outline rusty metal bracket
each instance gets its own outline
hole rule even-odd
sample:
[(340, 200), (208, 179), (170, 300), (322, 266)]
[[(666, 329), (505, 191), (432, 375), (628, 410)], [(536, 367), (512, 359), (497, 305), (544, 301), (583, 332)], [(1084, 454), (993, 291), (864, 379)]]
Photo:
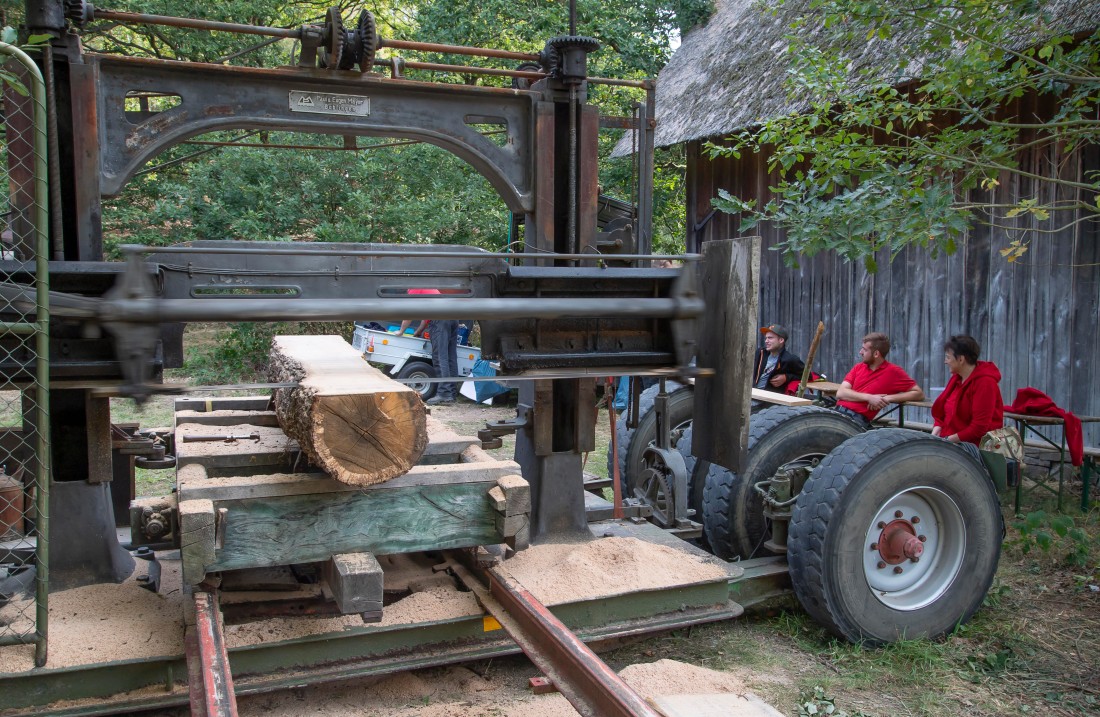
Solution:
[(228, 434), (202, 435), (186, 435), (182, 436), (182, 442), (186, 443), (195, 442), (217, 442), (234, 443), (238, 441), (252, 441), (258, 443), (261, 439), (260, 435), (255, 433), (239, 435)]
[(501, 436), (510, 435), (528, 426), (530, 421), (529, 410), (528, 406), (519, 406), (517, 410), (517, 414), (514, 418), (495, 421), (486, 423), (486, 428), (478, 430), (478, 437), (482, 444), (482, 448), (486, 450), (501, 448), (503, 444)]

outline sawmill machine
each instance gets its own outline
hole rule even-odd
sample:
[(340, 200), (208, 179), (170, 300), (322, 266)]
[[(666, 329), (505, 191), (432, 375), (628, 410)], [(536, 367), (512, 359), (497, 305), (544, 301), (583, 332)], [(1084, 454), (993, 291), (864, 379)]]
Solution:
[[(1003, 525), (986, 471), (957, 447), (900, 430), (858, 431), (819, 409), (768, 409), (749, 423), (749, 371), (755, 338), (759, 240), (714, 241), (675, 269), (651, 267), (653, 84), (589, 76), (588, 58), (599, 42), (570, 30), (531, 53), (417, 43), (382, 37), (369, 11), (348, 22), (333, 8), (321, 24), (278, 28), (109, 11), (81, 1), (27, 0), (24, 37), (42, 40), (27, 51), (6, 44), (4, 111), (9, 208), (0, 264), (0, 373), (4, 378), (0, 494), (13, 507), (0, 526), (0, 665), (0, 716), (39, 712), (105, 714), (188, 702), (210, 714), (228, 713), (234, 692), (256, 692), (525, 651), (583, 714), (651, 714), (580, 641), (608, 640), (735, 617), (749, 604), (794, 589), (804, 606), (839, 635), (870, 642), (944, 633), (973, 614), (993, 578)], [(450, 438), (428, 445), (430, 461), (387, 483), (352, 490), (305, 464), (273, 424), (270, 399), (178, 399), (173, 458), (158, 437), (111, 421), (111, 399), (182, 390), (163, 384), (163, 370), (182, 365), (184, 327), (191, 322), (353, 321), (363, 319), (478, 319), (483, 350), (520, 389), (516, 418), (489, 424), (473, 444)], [(338, 136), (348, 148), (371, 136), (430, 143), (463, 159), (485, 178), (524, 227), (522, 247), (505, 255), (457, 246), (205, 240), (169, 247), (123, 247), (123, 261), (105, 261), (101, 207), (162, 152), (206, 134), (239, 130)], [(179, 565), (184, 603), (187, 643), (153, 629), (152, 651), (65, 666), (50, 663), (50, 594), (91, 585), (131, 586), (135, 572), (156, 589), (162, 565)], [(586, 490), (582, 462), (595, 447), (596, 377), (641, 374), (694, 381), (691, 485), (680, 453), (670, 445), (665, 391), (658, 392), (656, 440), (645, 448), (639, 500), (601, 502)], [(659, 545), (719, 573), (654, 589), (618, 591), (544, 608), (501, 567), (545, 546), (619, 537)], [(288, 67), (261, 68), (116, 56), (87, 50), (80, 29), (95, 22), (131, 23), (291, 39), (298, 51)], [(387, 561), (404, 556), (477, 596), (477, 609), (422, 624), (387, 624)], [(638, 182), (632, 210), (604, 220), (597, 175), (597, 135), (602, 126), (634, 130)], [(329, 614), (333, 607), (356, 624), (282, 639), (229, 644), (223, 622), (261, 621), (272, 616)], [(230, 583), (255, 570), (268, 588), (291, 572), (314, 591), (291, 606), (228, 599)], [(632, 117), (604, 117), (589, 95), (599, 86), (624, 86), (645, 94)], [(176, 466), (175, 494), (134, 500), (133, 464), (148, 468)], [(514, 60), (516, 70), (407, 60), (404, 51)], [(510, 78), (510, 86), (434, 83), (409, 74), (423, 70)], [(699, 537), (701, 517), (712, 549), (724, 559), (761, 543), (776, 555), (730, 564), (679, 538)], [(515, 461), (489, 461), (482, 450), (515, 433)], [(228, 445), (199, 450), (225, 429)], [(130, 540), (118, 541), (118, 522), (129, 522)], [(18, 589), (31, 596), (13, 619)], [(408, 294), (432, 286), (440, 295)]]
[[(26, 515), (0, 562), (22, 575), (34, 574), (32, 631), (0, 630), (0, 643), (34, 645), (33, 665), (1, 677), (0, 715), (62, 700), (88, 700), (83, 713), (108, 713), (187, 701), (171, 685), (185, 674), (209, 676), (205, 694), (215, 697), (235, 679), (239, 691), (255, 691), (513, 652), (517, 642), (484, 634), (481, 618), (435, 625), (432, 641), (417, 631), (330, 635), (237, 651), (173, 655), (50, 669), (48, 604), (49, 593), (95, 584), (126, 584), (139, 560), (166, 546), (180, 548), (193, 632), (220, 641), (222, 609), (214, 599), (224, 571), (272, 565), (238, 542), (251, 515), (280, 537), (283, 563), (335, 563), (337, 552), (364, 555), (460, 550), (482, 569), (500, 558), (479, 548), (592, 540), (582, 466), (593, 445), (597, 377), (611, 375), (695, 376), (712, 383), (713, 413), (723, 426), (744, 426), (748, 400), (743, 375), (725, 376), (717, 355), (738, 355), (745, 366), (753, 345), (743, 307), (754, 306), (753, 243), (717, 243), (705, 261), (690, 256), (680, 269), (651, 269), (653, 84), (589, 77), (587, 59), (599, 43), (572, 30), (531, 53), (406, 42), (380, 36), (369, 11), (346, 23), (336, 8), (317, 26), (272, 28), (103, 10), (83, 1), (29, 0), (23, 38), (49, 38), (28, 51), (4, 47), (14, 80), (4, 94), (9, 185), (9, 241), (0, 260), (5, 329), (0, 367), (18, 413), (2, 436), (7, 468), (20, 474)], [(514, 431), (519, 492), (499, 494), (467, 477), (341, 495), (323, 475), (307, 475), (317, 492), (249, 485), (211, 494), (209, 481), (186, 482), (179, 465), (176, 494), (162, 504), (132, 503), (132, 465), (155, 469), (175, 464), (158, 438), (111, 422), (110, 400), (180, 389), (162, 385), (163, 370), (183, 364), (183, 327), (193, 322), (352, 321), (362, 319), (478, 319), (484, 354), (521, 385), (517, 418), (487, 427), (485, 446)], [(209, 132), (257, 130), (341, 136), (348, 145), (376, 136), (431, 143), (464, 159), (486, 179), (525, 227), (521, 250), (500, 254), (457, 246), (207, 241), (167, 247), (124, 247), (124, 261), (104, 261), (102, 206), (163, 151)], [(272, 69), (116, 56), (87, 50), (80, 29), (94, 22), (136, 23), (291, 38), (296, 44), (295, 64)], [(735, 617), (742, 608), (729, 600), (729, 579), (741, 569), (722, 567), (721, 577), (645, 596), (620, 595), (579, 606), (570, 626), (586, 639), (602, 639)], [(403, 495), (456, 520), (456, 533), (408, 539), (400, 548), (363, 531), (318, 553), (317, 515), (358, 518)], [(634, 129), (638, 139), (637, 193), (632, 214), (600, 222), (596, 137), (602, 126)], [(688, 535), (697, 526), (672, 491), (685, 480), (674, 452), (658, 446), (653, 454), (662, 476), (660, 502), (667, 524)], [(377, 621), (385, 614), (374, 571), (350, 578), (326, 568), (327, 600), (363, 583), (373, 595), (344, 594), (344, 609)], [(588, 100), (590, 86), (630, 87), (645, 94), (632, 117), (606, 117)], [(599, 535), (626, 535), (701, 552), (644, 521), (645, 506), (634, 506), (634, 520), (610, 520)], [(405, 60), (406, 50), (515, 60), (515, 70)], [(511, 87), (447, 84), (408, 77), (418, 70), (506, 76)], [(697, 438), (698, 455), (735, 469), (738, 440)], [(567, 668), (544, 667), (567, 694), (571, 671), (602, 673), (589, 656)], [(166, 694), (99, 701), (153, 683), (166, 684)], [(421, 512), (387, 532), (412, 537), (426, 523)], [(255, 411), (266, 406), (210, 400), (201, 406)], [(570, 642), (552, 629), (526, 647)], [(114, 524), (129, 520), (132, 539), (120, 545)], [(438, 505), (445, 496), (473, 511), (472, 517)], [(483, 577), (463, 580), (472, 591), (499, 584)], [(588, 707), (589, 714), (645, 714), (618, 708)], [(426, 285), (444, 292), (425, 300), (408, 291)], [(611, 686), (579, 702), (603, 705)], [(245, 463), (262, 463), (259, 448), (244, 456)], [(455, 575), (470, 569), (444, 556)], [(705, 336), (697, 321), (707, 311), (711, 316)], [(199, 410), (182, 398), (176, 412)]]

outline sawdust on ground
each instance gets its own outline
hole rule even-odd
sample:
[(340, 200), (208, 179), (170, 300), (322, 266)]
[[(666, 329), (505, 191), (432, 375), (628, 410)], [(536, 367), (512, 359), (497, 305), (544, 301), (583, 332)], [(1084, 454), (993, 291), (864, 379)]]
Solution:
[[(141, 587), (138, 578), (146, 575), (149, 563), (138, 560), (132, 575), (120, 584), (96, 584), (53, 593), (49, 597), (49, 649), (46, 667), (56, 668), (103, 662), (179, 655), (183, 654), (183, 603), (179, 562), (161, 562), (161, 593), (154, 593)], [(34, 604), (32, 599), (12, 601), (0, 611), (0, 622), (14, 618), (7, 629), (19, 633), (34, 633)], [(33, 645), (0, 646), (0, 672), (20, 672), (33, 669)]]
[(530, 547), (504, 562), (502, 568), (544, 604), (551, 605), (641, 591), (728, 578), (730, 573), (721, 564), (687, 552), (633, 538), (609, 537), (583, 543), (545, 544)]
[[(328, 717), (348, 717), (369, 714), (375, 717), (574, 717), (579, 713), (559, 694), (533, 695), (527, 687), (527, 679), (538, 672), (531, 666), (484, 677), (462, 665), (403, 673), (371, 684), (349, 683), (326, 685), (238, 699), (238, 713), (243, 716), (297, 717), (306, 714)], [(716, 671), (672, 660), (661, 660), (652, 663), (634, 664), (622, 670), (621, 677), (644, 698), (681, 694), (742, 694), (746, 692), (745, 683), (735, 674)]]
[(484, 614), (471, 593), (458, 591), (452, 588), (438, 587), (413, 594), (384, 608), (382, 622), (365, 624), (357, 614), (323, 618), (298, 617), (284, 618), (274, 618), (225, 627), (226, 643), (230, 649), (254, 645), (289, 640), (327, 633), (338, 633), (350, 630), (378, 629), (414, 623), (473, 617)]

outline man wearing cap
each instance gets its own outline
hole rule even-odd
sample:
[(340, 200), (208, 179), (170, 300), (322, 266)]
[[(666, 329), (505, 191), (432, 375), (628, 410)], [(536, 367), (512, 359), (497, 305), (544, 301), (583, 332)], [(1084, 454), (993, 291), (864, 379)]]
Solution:
[(786, 343), (789, 337), (788, 331), (782, 326), (773, 324), (759, 329), (764, 338), (764, 347), (757, 352), (754, 364), (753, 387), (780, 393), (785, 393), (789, 384), (801, 379), (804, 368), (804, 362), (786, 349)]
[(869, 427), (880, 410), (890, 403), (901, 403), (924, 400), (923, 389), (900, 367), (885, 360), (891, 348), (890, 339), (881, 332), (873, 332), (864, 336), (859, 354), (861, 360), (846, 376), (836, 394), (837, 402), (836, 410), (849, 416), (865, 427)]

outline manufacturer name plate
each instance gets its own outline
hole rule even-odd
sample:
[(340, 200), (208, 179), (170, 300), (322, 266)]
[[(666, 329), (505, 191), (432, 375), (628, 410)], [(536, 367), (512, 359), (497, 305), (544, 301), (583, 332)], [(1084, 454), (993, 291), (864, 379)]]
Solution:
[(301, 112), (356, 116), (370, 116), (370, 98), (366, 96), (313, 92), (291, 91), (289, 97), (289, 109), (293, 112)]

